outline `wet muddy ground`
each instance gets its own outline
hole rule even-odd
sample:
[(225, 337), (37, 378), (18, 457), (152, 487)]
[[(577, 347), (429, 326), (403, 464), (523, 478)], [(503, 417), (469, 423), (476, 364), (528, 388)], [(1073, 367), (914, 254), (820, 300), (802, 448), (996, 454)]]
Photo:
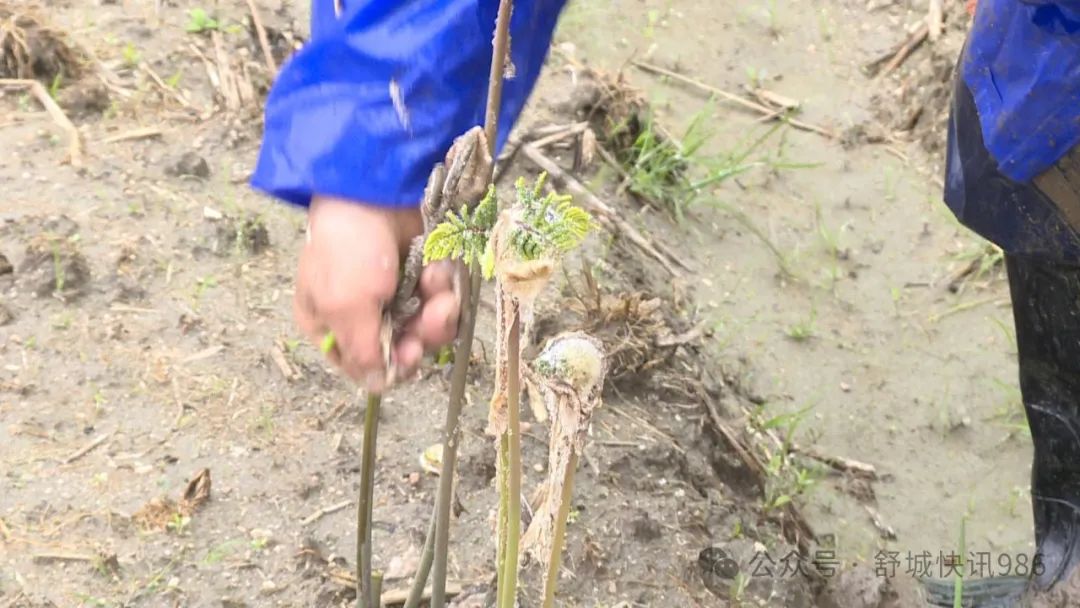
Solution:
[[(786, 127), (772, 133), (746, 158), (756, 166), (700, 195), (681, 222), (616, 190), (619, 175), (600, 161), (579, 176), (653, 240), (665, 245), (693, 270), (677, 280), (623, 241), (596, 237), (588, 249), (591, 272), (607, 295), (650, 303), (643, 315), (675, 337), (700, 327), (692, 341), (664, 348), (659, 372), (620, 379), (606, 393), (579, 476), (560, 600), (566, 606), (915, 606), (910, 556), (946, 554), (955, 549), (965, 515), (967, 549), (1015, 562), (1031, 550), (1027, 480), (1030, 452), (1016, 385), (1008, 296), (992, 252), (957, 224), (940, 201), (940, 80), (958, 49), (966, 19), (957, 3), (947, 3), (947, 36), (918, 50), (895, 72), (874, 81), (862, 68), (900, 42), (926, 12), (922, 2), (573, 2), (563, 17), (550, 65), (518, 130), (571, 121), (584, 64), (623, 77), (650, 102), (665, 130), (680, 136), (696, 117), (710, 135), (702, 154), (729, 155), (773, 128), (755, 113), (634, 65), (655, 65), (743, 96), (756, 86), (801, 103), (798, 118), (838, 137)], [(68, 139), (28, 90), (0, 87), (0, 255), (0, 363), (0, 606), (348, 606), (362, 400), (297, 333), (290, 319), (292, 275), (305, 224), (302, 212), (263, 199), (246, 186), (259, 140), (259, 100), (270, 80), (243, 1), (199, 6), (133, 1), (49, 5), (48, 23), (88, 59), (82, 74), (45, 82), (84, 138), (82, 168), (67, 163)], [(417, 560), (438, 478), (422, 468), (419, 455), (439, 439), (447, 384), (444, 370), (433, 367), (385, 400), (374, 515), (376, 558), (391, 591), (406, 587)], [(731, 429), (742, 430), (745, 411), (788, 432), (805, 451), (872, 464), (876, 482), (804, 462), (807, 484), (793, 500), (819, 538), (810, 555), (829, 576), (749, 576), (751, 560), (792, 556), (791, 523), (762, 504), (793, 488), (764, 497), (715, 431), (715, 412)], [(479, 330), (452, 544), (451, 577), (481, 598), (492, 575), (493, 448), (483, 431), (490, 392), (491, 309), (486, 306)], [(580, 260), (569, 261), (566, 284), (552, 289), (537, 333), (596, 320), (572, 305), (582, 285)], [(280, 63), (305, 30), (304, 3), (256, 2)], [(524, 441), (528, 488), (544, 479), (545, 430), (534, 422)], [(871, 572), (883, 550), (897, 553), (893, 600)], [(0, 14), (44, 14), (33, 2), (0, 3)], [(183, 494), (208, 469), (208, 501)], [(197, 7), (214, 18), (214, 27), (190, 33)], [(526, 604), (536, 603), (536, 571), (527, 568)], [(536, 175), (536, 167), (518, 157), (509, 175)], [(571, 153), (553, 149), (551, 155), (569, 168)]]

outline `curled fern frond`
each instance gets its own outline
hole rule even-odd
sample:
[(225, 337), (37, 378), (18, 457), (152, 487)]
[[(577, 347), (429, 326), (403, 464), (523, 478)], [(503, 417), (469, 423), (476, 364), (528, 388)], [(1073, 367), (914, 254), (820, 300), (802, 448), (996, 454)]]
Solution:
[(521, 220), (511, 235), (511, 241), (521, 258), (528, 260), (562, 255), (579, 246), (593, 226), (591, 215), (579, 207), (572, 205), (572, 196), (553, 193), (541, 196), (547, 175), (543, 172), (537, 179), (533, 187), (529, 188), (524, 179), (519, 179), (515, 184), (518, 205), (521, 212)]
[(494, 185), (490, 185), (486, 194), (482, 200), (477, 204), (473, 213), (473, 225), (477, 228), (489, 231), (492, 229), (496, 222), (498, 214), (498, 202)]

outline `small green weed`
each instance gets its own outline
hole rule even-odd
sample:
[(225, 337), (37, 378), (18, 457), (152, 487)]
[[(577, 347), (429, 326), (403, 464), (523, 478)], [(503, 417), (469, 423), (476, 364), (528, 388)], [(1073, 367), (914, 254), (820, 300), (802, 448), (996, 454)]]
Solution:
[(191, 522), (191, 518), (178, 513), (174, 513), (166, 525), (166, 529), (177, 535), (184, 535), (186, 532)]
[(795, 342), (807, 342), (816, 335), (815, 320), (816, 322), (816, 307), (813, 307), (808, 318), (791, 325), (786, 330), (786, 335)]
[[(762, 137), (725, 155), (710, 157), (701, 152), (703, 147), (713, 137), (705, 128), (706, 121), (712, 114), (713, 104), (710, 102), (694, 116), (679, 142), (664, 136), (652, 116), (648, 115), (637, 125), (638, 131), (629, 148), (618, 155), (628, 177), (628, 190), (668, 211), (681, 223), (686, 213), (708, 189), (764, 163), (747, 161), (749, 157), (777, 128), (771, 129)], [(634, 125), (626, 123), (612, 127), (608, 140), (619, 141)]]
[(130, 68), (136, 67), (141, 61), (142, 57), (141, 53), (134, 44), (129, 42), (121, 49), (121, 56), (125, 65)]
[(189, 18), (184, 30), (190, 33), (200, 33), (222, 29), (221, 28), (220, 22), (212, 17), (202, 8), (194, 8), (187, 12)]
[(55, 100), (58, 99), (58, 95), (62, 82), (62, 73), (58, 72), (52, 81), (48, 90), (50, 97)]

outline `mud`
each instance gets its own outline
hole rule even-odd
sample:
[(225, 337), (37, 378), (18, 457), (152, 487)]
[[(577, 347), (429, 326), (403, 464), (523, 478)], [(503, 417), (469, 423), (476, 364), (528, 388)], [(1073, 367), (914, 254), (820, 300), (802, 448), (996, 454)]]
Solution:
[[(873, 572), (877, 552), (949, 552), (966, 513), (968, 549), (1003, 554), (1032, 553), (1027, 486), (1031, 450), (1020, 427), (1006, 293), (997, 270), (981, 273), (955, 292), (947, 286), (983, 247), (952, 220), (940, 202), (940, 158), (902, 136), (842, 143), (785, 127), (753, 157), (763, 165), (705, 192), (681, 224), (619, 191), (619, 175), (600, 161), (579, 177), (641, 231), (676, 252), (694, 271), (677, 280), (622, 241), (596, 237), (587, 249), (597, 289), (583, 291), (577, 258), (544, 303), (550, 322), (538, 324), (534, 343), (568, 326), (588, 324), (610, 344), (630, 343), (595, 418), (577, 481), (559, 600), (566, 606), (919, 605), (910, 574), (882, 577)], [(122, 3), (50, 5), (45, 29), (92, 55), (102, 72), (61, 78), (56, 96), (85, 137), (88, 160), (82, 170), (64, 164), (64, 135), (21, 91), (0, 89), (0, 251), (11, 270), (0, 277), (0, 606), (340, 606), (352, 602), (347, 578), (355, 545), (352, 508), (358, 478), (362, 399), (297, 333), (291, 319), (292, 279), (305, 225), (302, 211), (265, 200), (246, 188), (259, 140), (258, 104), (267, 81), (244, 1), (221, 1), (212, 8), (238, 86), (223, 90), (211, 33), (186, 33), (189, 6), (133, 0)], [(633, 68), (627, 58), (643, 58), (741, 95), (751, 83), (801, 101), (800, 119), (841, 132), (890, 134), (898, 124), (881, 116), (925, 104), (912, 131), (933, 141), (940, 122), (936, 89), (962, 22), (951, 22), (948, 41), (919, 49), (896, 74), (875, 83), (860, 68), (899, 42), (925, 10), (920, 3), (896, 2), (869, 12), (864, 2), (643, 2), (573, 3), (561, 23), (554, 55), (518, 131), (570, 120), (581, 63), (624, 78), (654, 111), (655, 122), (676, 136), (702, 111), (712, 137), (704, 149), (719, 156), (768, 128), (758, 116)], [(445, 370), (429, 364), (420, 381), (389, 394), (384, 403), (374, 506), (376, 567), (387, 572), (386, 590), (403, 589), (415, 567), (438, 479), (420, 466), (419, 455), (439, 438), (447, 386)], [(818, 537), (798, 576), (752, 576), (751, 561), (764, 550), (777, 561), (795, 547), (783, 509), (765, 510), (758, 480), (715, 430), (708, 403), (740, 434), (750, 418), (766, 421), (811, 407), (792, 432), (798, 445), (875, 465), (879, 479), (859, 482), (812, 461), (797, 460), (817, 480), (794, 498)], [(452, 542), (451, 577), (467, 591), (460, 605), (482, 605), (492, 575), (493, 444), (483, 432), (492, 353), (491, 306), (484, 306), (472, 370)], [(303, 3), (258, 2), (278, 64), (303, 36)], [(545, 479), (546, 435), (533, 420), (523, 439), (527, 489)], [(178, 519), (177, 501), (203, 469), (214, 479), (208, 501)], [(170, 511), (164, 526), (140, 526), (139, 511), (156, 500)], [(525, 598), (537, 598), (539, 571), (526, 570)], [(831, 550), (836, 558), (832, 576), (813, 563)], [(518, 158), (507, 177), (537, 172)], [(552, 154), (565, 168), (575, 164), (571, 150)], [(31, 74), (52, 87), (49, 68)]]

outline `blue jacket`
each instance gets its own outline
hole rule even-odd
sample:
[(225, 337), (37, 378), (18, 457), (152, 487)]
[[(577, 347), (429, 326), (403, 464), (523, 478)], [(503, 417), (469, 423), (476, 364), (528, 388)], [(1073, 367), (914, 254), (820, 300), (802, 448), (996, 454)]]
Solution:
[(945, 201), (962, 223), (1011, 254), (1034, 256), (1057, 262), (1080, 263), (1080, 238), (1048, 199), (1030, 181), (1055, 163), (1080, 142), (1080, 0), (980, 0), (958, 71), (954, 103), (950, 122), (946, 164)]
[(978, 109), (986, 145), (1005, 175), (1017, 181), (1026, 182), (1052, 165), (1065, 153), (1080, 142), (1080, 0), (980, 0), (970, 36), (967, 51), (961, 67), (962, 77), (972, 92)]
[[(285, 201), (306, 207), (315, 193), (391, 207), (418, 205), (430, 170), (445, 154), (455, 137), (483, 122), (498, 0), (339, 0), (343, 13), (336, 15), (335, 0), (312, 0), (311, 40), (281, 70), (266, 102), (264, 136), (252, 186)], [(547, 53), (559, 13), (567, 0), (516, 0), (511, 20), (511, 60), (514, 76), (505, 82), (500, 117), (498, 147), (503, 145), (536, 82)]]

